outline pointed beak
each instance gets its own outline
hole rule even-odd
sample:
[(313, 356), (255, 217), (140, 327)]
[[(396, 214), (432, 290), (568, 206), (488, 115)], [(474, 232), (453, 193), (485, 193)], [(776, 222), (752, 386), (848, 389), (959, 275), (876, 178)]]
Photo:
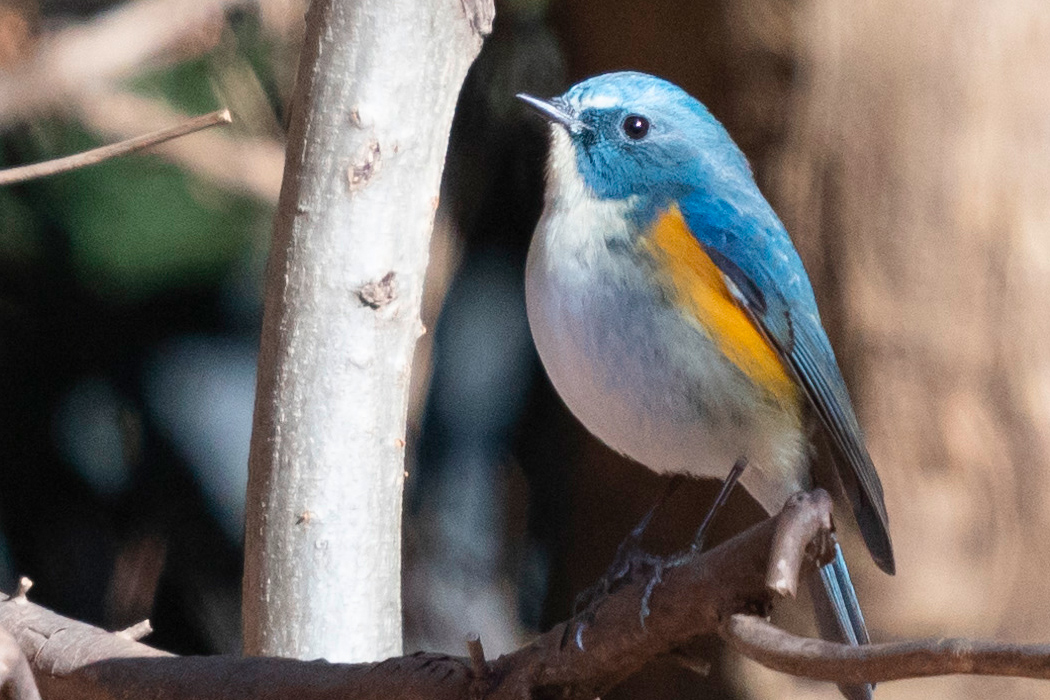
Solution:
[(560, 124), (572, 131), (577, 131), (589, 128), (574, 115), (560, 99), (544, 100), (524, 93), (520, 93), (515, 96), (522, 101), (530, 108), (549, 121)]

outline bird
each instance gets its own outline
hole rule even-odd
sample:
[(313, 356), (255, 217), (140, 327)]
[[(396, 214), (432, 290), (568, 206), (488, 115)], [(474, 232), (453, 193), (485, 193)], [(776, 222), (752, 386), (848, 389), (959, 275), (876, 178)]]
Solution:
[[(831, 343), (822, 324), (811, 282), (786, 228), (758, 188), (747, 159), (720, 122), (699, 101), (671, 82), (640, 72), (615, 72), (588, 78), (551, 100), (520, 93), (517, 98), (550, 122), (543, 209), (529, 248), (525, 277), (527, 316), (541, 361), (560, 398), (587, 429), (614, 450), (659, 473), (719, 478), (742, 457), (749, 463), (739, 482), (768, 513), (777, 513), (793, 493), (814, 488), (812, 426), (821, 426), (830, 439), (835, 469), (872, 559), (888, 575), (896, 572), (884, 495)], [(852, 644), (869, 643), (869, 637), (841, 549), (836, 542), (832, 561), (819, 569), (819, 584), (811, 586), (821, 636)], [(872, 698), (872, 685), (839, 686), (849, 699)]]

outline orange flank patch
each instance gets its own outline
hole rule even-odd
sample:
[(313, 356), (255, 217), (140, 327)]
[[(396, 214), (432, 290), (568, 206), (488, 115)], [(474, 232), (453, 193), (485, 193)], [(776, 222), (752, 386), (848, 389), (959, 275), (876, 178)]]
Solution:
[(768, 391), (782, 404), (796, 400), (797, 390), (775, 350), (731, 295), (722, 274), (691, 232), (677, 206), (673, 207), (658, 216), (645, 239), (660, 268), (664, 270), (676, 297), (703, 327), (722, 353), (754, 382)]

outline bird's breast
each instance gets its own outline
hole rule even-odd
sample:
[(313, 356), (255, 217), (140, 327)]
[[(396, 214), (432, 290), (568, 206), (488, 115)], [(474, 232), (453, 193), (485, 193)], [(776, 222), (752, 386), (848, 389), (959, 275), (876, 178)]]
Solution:
[(805, 485), (807, 477), (798, 395), (775, 354), (732, 299), (714, 264), (691, 256), (701, 249), (691, 250), (672, 220), (642, 230), (629, 215), (631, 203), (548, 191), (546, 206), (530, 250), (526, 278), (528, 316), (537, 348), (554, 386), (571, 411), (594, 434), (613, 448), (655, 470), (723, 477), (738, 457), (747, 456), (754, 466), (743, 483), (767, 508), (779, 508), (785, 496)]

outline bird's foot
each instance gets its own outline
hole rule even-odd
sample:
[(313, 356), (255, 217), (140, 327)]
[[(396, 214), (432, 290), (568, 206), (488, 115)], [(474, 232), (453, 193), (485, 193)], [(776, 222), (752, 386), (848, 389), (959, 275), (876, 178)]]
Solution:
[(644, 575), (649, 577), (643, 602), (642, 626), (648, 613), (648, 599), (663, 570), (663, 558), (644, 551), (641, 547), (641, 541), (657, 510), (663, 506), (684, 480), (683, 476), (677, 475), (672, 478), (664, 492), (636, 526), (631, 530), (618, 547), (611, 564), (603, 576), (592, 586), (578, 594), (573, 605), (572, 617), (566, 626), (561, 644), (563, 648), (571, 636), (579, 649), (583, 650), (582, 632), (592, 623), (603, 598), (619, 590), (637, 576)]
[(663, 505), (679, 486), (683, 477), (679, 476), (674, 477), (663, 494), (637, 525), (620, 544), (609, 568), (596, 584), (580, 593), (574, 602), (573, 615), (565, 629), (561, 644), (565, 646), (571, 636), (579, 649), (583, 650), (583, 632), (593, 621), (598, 608), (603, 598), (617, 591), (637, 577), (645, 577), (646, 585), (642, 595), (639, 611), (639, 622), (644, 631), (650, 611), (649, 605), (653, 592), (662, 579), (664, 572), (688, 562), (702, 550), (705, 537), (717, 514), (725, 504), (747, 464), (747, 459), (742, 457), (736, 462), (725, 480), (719, 493), (693, 538), (693, 542), (684, 551), (668, 556), (657, 556), (643, 550), (640, 544), (643, 536), (657, 510)]
[(662, 578), (663, 572), (689, 562), (702, 551), (706, 536), (717, 515), (725, 505), (748, 463), (747, 457), (740, 457), (731, 469), (713, 503), (696, 532), (692, 542), (685, 550), (667, 557), (657, 558), (643, 594), (640, 607), (640, 617), (643, 630), (650, 611), (649, 604), (653, 591)]

